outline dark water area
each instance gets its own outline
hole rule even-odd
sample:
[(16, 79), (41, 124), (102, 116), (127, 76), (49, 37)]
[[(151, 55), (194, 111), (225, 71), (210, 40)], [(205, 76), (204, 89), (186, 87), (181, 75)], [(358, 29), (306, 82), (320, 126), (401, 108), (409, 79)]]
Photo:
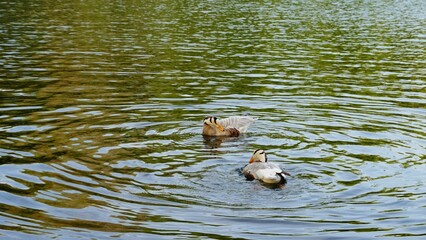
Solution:
[[(0, 2), (0, 239), (276, 239), (325, 239), (426, 236), (426, 109), (426, 0), (390, 1), (355, 0), (319, 1), (296, 0), (282, 1), (43, 1)], [(259, 148), (266, 150), (270, 161), (279, 164), (292, 175), (283, 189), (270, 188), (256, 181), (246, 181), (239, 171), (248, 161), (253, 151)], [(202, 119), (209, 114), (222, 118), (248, 113), (259, 118), (240, 138), (205, 138), (201, 135)]]

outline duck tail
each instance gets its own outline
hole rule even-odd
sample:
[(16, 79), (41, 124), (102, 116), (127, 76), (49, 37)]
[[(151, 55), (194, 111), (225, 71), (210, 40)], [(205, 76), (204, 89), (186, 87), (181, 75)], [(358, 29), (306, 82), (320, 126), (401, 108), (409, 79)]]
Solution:
[(236, 128), (228, 128), (230, 129), (226, 129), (226, 130), (229, 134), (230, 137), (237, 137), (241, 134), (240, 133)]
[(278, 173), (276, 174), (280, 177), (280, 181), (279, 184), (285, 184), (287, 183), (286, 174), (283, 172)]

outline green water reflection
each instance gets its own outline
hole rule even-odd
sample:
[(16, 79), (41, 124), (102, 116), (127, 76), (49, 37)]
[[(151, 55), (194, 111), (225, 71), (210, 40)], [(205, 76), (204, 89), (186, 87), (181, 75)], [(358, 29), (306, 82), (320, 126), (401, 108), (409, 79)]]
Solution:
[[(62, 1), (0, 2), (0, 237), (13, 238), (161, 238), (200, 238), (281, 239), (285, 237), (328, 238), (371, 238), (379, 236), (424, 236), (425, 218), (424, 206), (426, 145), (425, 36), (426, 3), (421, 0), (398, 1), (314, 1), (302, 0), (280, 1), (124, 1)], [(293, 175), (284, 189), (270, 189), (256, 182), (246, 182), (238, 170), (247, 163), (252, 151), (258, 148), (266, 149), (271, 160), (283, 166)], [(248, 133), (237, 139), (205, 138), (201, 136), (201, 120), (207, 115), (225, 117), (247, 113), (260, 117)]]

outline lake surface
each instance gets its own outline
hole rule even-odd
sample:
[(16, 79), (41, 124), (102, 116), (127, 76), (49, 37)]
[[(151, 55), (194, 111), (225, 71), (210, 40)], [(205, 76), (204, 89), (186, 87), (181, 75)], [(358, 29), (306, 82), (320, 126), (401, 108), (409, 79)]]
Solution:
[[(0, 1), (0, 238), (11, 239), (272, 239), (325, 239), (422, 236), (426, 234), (426, 0), (389, 1), (381, 0), (196, 1), (96, 1), (35, 1)], [(270, 188), (255, 181), (246, 181), (239, 171), (248, 161), (253, 151), (259, 148), (266, 150), (270, 161), (279, 164), (292, 175), (283, 189)], [(202, 119), (209, 114), (220, 118), (248, 114), (259, 118), (242, 137), (229, 139), (205, 138), (201, 136)]]

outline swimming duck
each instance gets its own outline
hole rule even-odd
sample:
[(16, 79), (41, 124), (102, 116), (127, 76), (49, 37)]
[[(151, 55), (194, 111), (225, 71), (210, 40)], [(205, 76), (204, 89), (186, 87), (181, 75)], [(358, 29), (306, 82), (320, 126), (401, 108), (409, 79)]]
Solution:
[(257, 120), (257, 118), (249, 116), (234, 116), (227, 118), (219, 120), (217, 117), (209, 116), (204, 119), (203, 126), (203, 130), (202, 134), (206, 136), (221, 136), (238, 137), (242, 133), (246, 132), (248, 128), (253, 122)]
[(251, 181), (257, 179), (263, 182), (271, 184), (286, 184), (287, 180), (286, 181), (286, 176), (290, 176), (290, 174), (284, 171), (276, 164), (267, 162), (267, 157), (265, 151), (261, 150), (262, 149), (258, 149), (254, 151), (252, 158), (251, 157), (248, 165), (243, 168), (243, 174), (247, 179)]

